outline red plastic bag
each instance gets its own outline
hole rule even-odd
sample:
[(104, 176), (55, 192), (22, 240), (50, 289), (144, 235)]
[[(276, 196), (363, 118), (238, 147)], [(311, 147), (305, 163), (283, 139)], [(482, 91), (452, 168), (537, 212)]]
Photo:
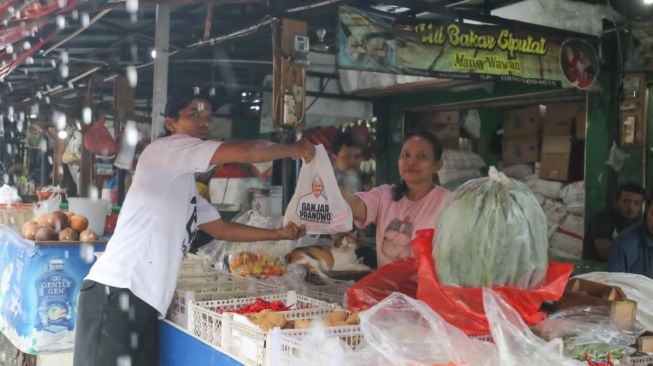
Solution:
[(104, 115), (102, 114), (98, 120), (91, 125), (84, 133), (83, 140), (84, 148), (97, 155), (104, 156), (115, 156), (117, 152), (116, 143), (108, 130), (106, 129)]
[[(465, 288), (441, 285), (437, 279), (431, 253), (434, 230), (419, 230), (411, 243), (416, 259), (403, 259), (386, 266), (367, 276), (350, 288), (347, 293), (348, 305), (352, 310), (362, 310), (368, 308), (395, 291), (413, 296), (410, 292), (415, 280), (415, 275), (413, 271), (417, 270), (417, 291), (416, 298), (425, 302), (448, 322), (471, 335), (482, 335), (491, 333), (484, 309), (482, 288)], [(492, 289), (518, 312), (522, 319), (529, 325), (534, 325), (544, 318), (545, 314), (538, 311), (543, 302), (558, 300), (562, 295), (574, 265), (550, 262), (545, 282), (541, 285), (529, 290), (510, 287), (497, 287)]]
[(368, 309), (380, 302), (394, 292), (402, 293), (416, 299), (417, 294), (417, 287), (418, 261), (414, 258), (404, 258), (384, 266), (361, 279), (347, 290), (347, 305), (350, 310), (356, 312)]

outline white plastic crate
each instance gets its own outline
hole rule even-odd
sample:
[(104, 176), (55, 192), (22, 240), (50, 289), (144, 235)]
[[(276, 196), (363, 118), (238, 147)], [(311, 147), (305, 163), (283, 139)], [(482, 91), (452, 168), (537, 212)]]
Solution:
[(627, 362), (622, 363), (627, 366), (649, 366), (653, 365), (653, 355), (647, 355), (634, 357), (630, 356), (627, 358)]
[(281, 287), (252, 279), (248, 279), (232, 276), (226, 276), (215, 281), (208, 282), (202, 279), (185, 279), (178, 281), (176, 289), (170, 306), (168, 311), (167, 318), (176, 324), (186, 329), (188, 328), (188, 303), (193, 302), (218, 300), (274, 294), (282, 291)]
[(311, 284), (307, 284), (301, 288), (299, 288), (295, 291), (302, 294), (313, 298), (331, 303), (334, 303), (342, 305), (344, 304), (345, 294), (348, 288), (352, 286), (355, 283), (351, 281), (341, 281), (337, 280), (332, 284), (319, 285)]
[[(237, 310), (248, 304), (256, 302), (256, 296), (247, 298), (234, 298), (226, 300), (195, 302), (189, 304), (189, 331), (194, 335), (216, 346), (220, 347), (231, 354), (246, 365), (265, 365), (267, 334), (248, 321), (244, 324), (238, 321), (244, 318), (227, 311)], [(293, 309), (281, 313), (290, 321), (299, 319), (310, 320), (321, 319), (339, 307), (335, 305), (300, 295), (293, 291), (280, 294), (257, 296), (267, 301), (282, 301), (287, 306), (293, 305)], [(223, 313), (214, 311), (219, 308)], [(236, 321), (232, 320), (236, 316)]]
[[(268, 365), (275, 366), (371, 366), (384, 364), (380, 355), (371, 348), (364, 345), (360, 326), (352, 326), (332, 327), (316, 329), (289, 330), (275, 329), (271, 332), (270, 340), (269, 361)], [(319, 332), (330, 338), (339, 338), (351, 351), (344, 354), (331, 354), (322, 347), (318, 347), (305, 341), (306, 337), (316, 334), (315, 332)]]

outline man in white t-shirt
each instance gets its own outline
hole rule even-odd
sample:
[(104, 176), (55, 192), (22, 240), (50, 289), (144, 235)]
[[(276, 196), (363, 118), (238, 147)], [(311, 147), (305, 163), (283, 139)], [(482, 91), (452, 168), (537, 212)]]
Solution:
[(303, 220), (319, 223), (329, 224), (331, 221), (331, 217), (328, 200), (322, 194), (324, 188), (324, 184), (322, 179), (319, 175), (315, 175), (312, 184), (312, 192), (304, 196), (300, 197), (296, 211), (298, 216)]
[(261, 140), (236, 143), (223, 143), (204, 139), (209, 138), (209, 125), (213, 110), (208, 95), (198, 94), (191, 89), (173, 94), (166, 105), (165, 120), (166, 135), (147, 146), (139, 158), (132, 184), (124, 202), (115, 231), (103, 254), (93, 266), (81, 287), (78, 303), (74, 362), (75, 366), (129, 365), (158, 365), (158, 319), (165, 315), (172, 298), (181, 264), (199, 227), (217, 239), (236, 242), (289, 239), (294, 240), (304, 235), (305, 229), (292, 224), (280, 229), (261, 229), (221, 220), (220, 215), (197, 191), (194, 177), (196, 173), (206, 171), (216, 164), (227, 163), (254, 163), (286, 158), (311, 160), (315, 153), (314, 146), (306, 141), (283, 145)]

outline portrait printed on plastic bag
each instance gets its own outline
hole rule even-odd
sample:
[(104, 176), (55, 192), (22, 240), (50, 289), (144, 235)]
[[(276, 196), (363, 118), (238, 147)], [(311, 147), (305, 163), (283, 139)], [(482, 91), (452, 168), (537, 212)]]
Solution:
[(315, 158), (301, 167), (295, 192), (288, 205), (284, 218), (284, 226), (291, 222), (300, 225), (305, 225), (307, 234), (333, 234), (352, 230), (353, 222), (351, 209), (342, 196), (337, 183), (333, 167), (325, 148), (321, 145), (317, 145)]
[(300, 198), (297, 208), (297, 214), (302, 220), (307, 221), (324, 224), (331, 224), (331, 215), (327, 198), (324, 195), (324, 184), (322, 179), (319, 175), (315, 175), (312, 182), (312, 189), (311, 193), (305, 195)]

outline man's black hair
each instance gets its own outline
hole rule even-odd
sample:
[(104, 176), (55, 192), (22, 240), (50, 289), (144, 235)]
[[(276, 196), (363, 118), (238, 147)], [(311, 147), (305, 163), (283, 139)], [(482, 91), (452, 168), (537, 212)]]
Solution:
[(646, 198), (646, 193), (645, 189), (641, 186), (637, 184), (633, 183), (626, 183), (619, 186), (616, 197), (617, 201), (620, 198), (622, 193), (625, 192), (633, 193), (641, 195), (644, 198)]
[[(215, 96), (211, 96), (205, 88), (193, 87), (177, 87), (169, 94), (164, 111), (163, 116), (175, 119), (179, 118), (179, 112), (190, 104), (195, 99), (199, 99), (207, 101), (211, 106), (214, 113), (219, 105)], [(168, 136), (173, 133), (164, 126), (164, 136)]]
[(358, 148), (364, 151), (365, 147), (364, 143), (359, 136), (352, 132), (340, 132), (334, 137), (332, 146), (331, 151), (334, 155), (337, 155), (343, 146), (354, 148)]

